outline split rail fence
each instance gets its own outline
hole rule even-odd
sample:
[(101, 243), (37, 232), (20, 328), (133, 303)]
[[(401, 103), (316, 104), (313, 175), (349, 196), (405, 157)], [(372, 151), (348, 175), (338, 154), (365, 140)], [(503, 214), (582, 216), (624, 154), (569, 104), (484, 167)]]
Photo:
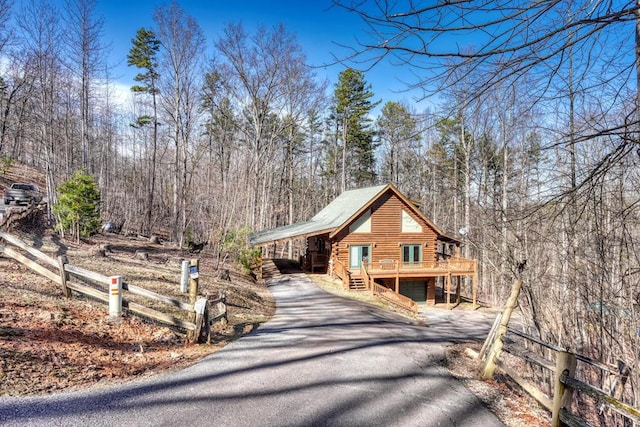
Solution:
[(25, 218), (31, 215), (41, 211), (47, 206), (44, 202), (39, 204), (31, 204), (24, 206), (5, 207), (4, 213), (0, 213), (0, 228), (10, 229), (14, 223), (17, 223), (21, 221)]
[[(516, 305), (522, 282), (516, 281), (504, 310), (497, 316), (484, 344), (479, 353), (469, 350), (471, 356), (484, 360), (481, 376), (485, 379), (491, 378), (498, 367), (551, 413), (551, 426), (590, 426), (587, 421), (570, 411), (575, 398), (574, 392), (579, 392), (592, 398), (599, 403), (599, 416), (605, 416), (608, 410), (614, 411), (621, 420), (621, 425), (627, 426), (633, 423), (640, 426), (640, 410), (622, 401), (625, 386), (631, 370), (620, 360), (617, 367), (594, 360), (582, 355), (573, 353), (509, 326), (510, 317)], [(545, 384), (536, 383), (526, 378), (509, 365), (505, 359), (501, 357), (503, 351), (516, 358), (526, 362), (541, 374), (536, 376)], [(600, 370), (598, 377), (608, 379), (609, 387), (608, 391), (577, 378), (580, 372), (585, 372), (587, 368)], [(578, 369), (578, 361), (584, 366)], [(546, 388), (550, 393), (542, 391)]]
[[(198, 278), (191, 278), (189, 291), (190, 303), (171, 297), (163, 295), (123, 281), (120, 276), (106, 276), (68, 263), (67, 257), (63, 255), (55, 259), (32, 247), (16, 237), (4, 231), (0, 231), (0, 239), (26, 252), (30, 257), (7, 245), (0, 244), (0, 253), (16, 261), (60, 286), (63, 294), (67, 298), (71, 297), (73, 291), (105, 303), (109, 305), (109, 314), (113, 317), (121, 316), (123, 307), (130, 312), (186, 331), (188, 342), (202, 342), (210, 340), (210, 325), (219, 320), (227, 321), (226, 295), (222, 294), (215, 299), (198, 298)], [(123, 297), (123, 291), (157, 301), (186, 313), (188, 320), (146, 306)], [(210, 307), (215, 307), (217, 314), (210, 314)], [(192, 260), (191, 264), (197, 266), (197, 260)], [(101, 288), (106, 288), (109, 292), (104, 292)]]

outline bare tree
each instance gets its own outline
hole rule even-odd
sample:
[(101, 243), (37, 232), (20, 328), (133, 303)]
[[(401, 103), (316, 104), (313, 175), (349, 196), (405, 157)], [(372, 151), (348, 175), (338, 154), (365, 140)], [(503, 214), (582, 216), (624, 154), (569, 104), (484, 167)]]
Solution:
[(66, 22), (66, 29), (64, 33), (68, 52), (68, 65), (78, 80), (80, 105), (80, 139), (82, 150), (82, 166), (92, 173), (94, 172), (93, 155), (95, 138), (92, 134), (92, 127), (93, 115), (91, 109), (97, 104), (93, 94), (98, 73), (103, 70), (102, 61), (105, 50), (101, 43), (103, 23), (103, 18), (95, 16), (96, 0), (65, 0)]
[(60, 162), (65, 159), (63, 150), (70, 145), (61, 146), (58, 136), (56, 127), (58, 106), (60, 102), (58, 90), (63, 86), (61, 77), (62, 69), (60, 50), (61, 26), (58, 18), (59, 13), (51, 4), (34, 1), (26, 4), (18, 11), (19, 33), (22, 56), (28, 75), (28, 83), (31, 87), (31, 97), (28, 102), (30, 106), (29, 117), (33, 122), (33, 133), (29, 135), (33, 142), (32, 150), (41, 153), (43, 157), (38, 159), (38, 163), (46, 168), (47, 193), (51, 204), (56, 202), (55, 192), (57, 173), (57, 168), (61, 166), (68, 170), (68, 161)]
[[(229, 24), (215, 44), (220, 59), (216, 69), (221, 77), (221, 88), (236, 109), (236, 116), (246, 120), (237, 127), (247, 148), (246, 171), (251, 198), (247, 202), (246, 223), (257, 229), (265, 226), (267, 212), (265, 195), (272, 193), (269, 183), (272, 178), (268, 167), (275, 159), (275, 142), (284, 136), (293, 150), (293, 136), (301, 126), (305, 109), (312, 107), (318, 91), (312, 72), (305, 64), (305, 59), (294, 35), (288, 32), (283, 25), (271, 28), (259, 27), (255, 34), (251, 35), (239, 24)], [(288, 149), (289, 170), (293, 157)], [(282, 113), (289, 117), (283, 120), (277, 117)]]
[(163, 71), (161, 84), (163, 88), (160, 92), (167, 123), (172, 127), (170, 137), (174, 144), (175, 153), (173, 191), (173, 236), (181, 245), (184, 240), (188, 216), (187, 198), (190, 190), (191, 178), (190, 150), (195, 137), (199, 107), (199, 96), (202, 85), (201, 79), (205, 48), (205, 40), (201, 29), (196, 20), (188, 14), (174, 1), (169, 5), (156, 10), (154, 17), (157, 27), (157, 34), (162, 46), (162, 57), (159, 64)]

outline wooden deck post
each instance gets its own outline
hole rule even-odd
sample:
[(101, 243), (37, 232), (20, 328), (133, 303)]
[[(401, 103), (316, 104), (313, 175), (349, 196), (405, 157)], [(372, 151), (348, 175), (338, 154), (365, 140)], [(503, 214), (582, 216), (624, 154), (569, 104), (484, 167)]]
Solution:
[(482, 379), (491, 379), (496, 367), (496, 360), (500, 355), (503, 344), (503, 338), (507, 331), (507, 327), (512, 313), (516, 305), (522, 284), (520, 278), (513, 283), (510, 296), (504, 309), (496, 337), (489, 351), (483, 368), (481, 374)]
[(451, 275), (450, 271), (449, 271), (446, 277), (446, 308), (449, 309), (450, 309), (450, 302), (451, 282)]
[(426, 285), (427, 289), (426, 290), (426, 294), (427, 304), (435, 306), (436, 305), (435, 290), (435, 286), (437, 278), (438, 277), (435, 277), (427, 279)]
[(400, 263), (399, 259), (396, 263), (396, 268), (395, 287), (395, 293), (398, 294), (399, 294), (399, 273), (400, 267)]
[(564, 351), (558, 351), (556, 357), (556, 364), (554, 394), (553, 398), (551, 427), (558, 427), (562, 425), (560, 418), (560, 413), (563, 408), (570, 408), (573, 390), (562, 383), (561, 380), (563, 376), (567, 376), (574, 377), (576, 366), (576, 358), (575, 354)]
[(472, 277), (472, 289), (473, 309), (477, 308), (477, 288), (478, 284), (477, 261), (474, 260), (474, 266), (473, 270), (474, 270)]

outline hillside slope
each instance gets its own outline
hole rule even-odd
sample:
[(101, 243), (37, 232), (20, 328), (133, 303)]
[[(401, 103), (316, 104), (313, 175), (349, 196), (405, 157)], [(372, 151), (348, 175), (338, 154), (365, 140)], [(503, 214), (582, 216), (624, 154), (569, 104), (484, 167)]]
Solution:
[[(268, 288), (249, 277), (232, 272), (230, 281), (217, 280), (208, 255), (205, 251), (200, 254), (200, 292), (214, 295), (223, 290), (228, 296), (229, 324), (225, 327), (215, 326), (211, 345), (185, 345), (185, 336), (164, 326), (126, 313), (121, 322), (109, 321), (107, 307), (101, 303), (85, 299), (76, 294), (70, 299), (65, 299), (55, 283), (33, 273), (14, 261), (0, 256), (0, 292), (2, 296), (0, 303), (0, 396), (20, 396), (42, 394), (68, 389), (105, 384), (183, 367), (217, 350), (230, 341), (251, 331), (259, 324), (269, 319), (276, 310)], [(180, 266), (167, 260), (190, 256), (177, 248), (163, 245), (151, 245), (145, 240), (129, 239), (116, 235), (98, 236), (79, 245), (59, 240), (47, 230), (33, 234), (17, 230), (25, 241), (54, 257), (65, 251), (70, 263), (109, 275), (121, 274), (132, 283), (164, 293), (179, 292)], [(111, 247), (106, 257), (95, 256), (96, 249), (105, 243)], [(136, 259), (135, 252), (142, 249), (149, 253), (149, 261)]]

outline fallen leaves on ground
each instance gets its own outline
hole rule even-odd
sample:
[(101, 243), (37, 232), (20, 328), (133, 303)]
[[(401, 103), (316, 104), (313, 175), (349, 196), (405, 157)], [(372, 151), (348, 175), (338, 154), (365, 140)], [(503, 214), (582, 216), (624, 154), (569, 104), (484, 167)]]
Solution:
[[(214, 325), (211, 344), (187, 345), (184, 333), (151, 321), (127, 313), (116, 322), (109, 318), (107, 305), (89, 300), (75, 293), (71, 299), (64, 298), (57, 285), (10, 259), (0, 257), (0, 295), (0, 395), (9, 396), (38, 395), (123, 381), (187, 366), (222, 347), (230, 341), (252, 330), (259, 324), (269, 319), (275, 309), (274, 301), (265, 286), (257, 283), (248, 276), (233, 273), (230, 281), (218, 281), (207, 253), (201, 253), (201, 291), (210, 294), (226, 292), (229, 304), (229, 324), (225, 326)], [(156, 292), (169, 287), (179, 289), (180, 265), (166, 265), (167, 259), (191, 256), (179, 249), (166, 245), (153, 247), (148, 261), (135, 259), (136, 251), (149, 246), (149, 242), (113, 235), (97, 237), (79, 245), (63, 242), (70, 262), (107, 274), (105, 270), (134, 277), (133, 283), (156, 287)], [(51, 244), (51, 236), (40, 236), (34, 240), (43, 252), (60, 249), (60, 243)], [(95, 247), (110, 244), (111, 252), (107, 257), (95, 256)], [(187, 302), (189, 297), (181, 296)]]

